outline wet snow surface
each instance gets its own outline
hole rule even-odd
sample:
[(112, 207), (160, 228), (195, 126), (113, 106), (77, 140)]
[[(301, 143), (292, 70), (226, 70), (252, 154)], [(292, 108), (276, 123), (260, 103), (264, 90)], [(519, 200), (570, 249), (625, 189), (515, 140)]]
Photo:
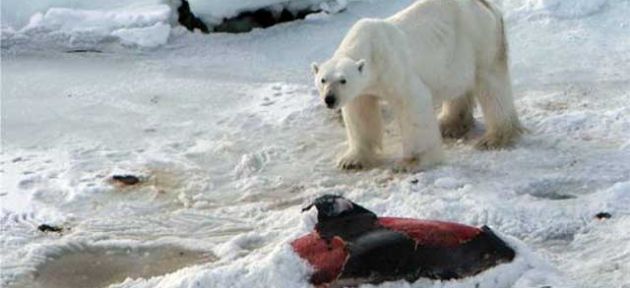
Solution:
[[(78, 29), (82, 15), (65, 9), (45, 14), (33, 31), (21, 33), (2, 27), (2, 168), (0, 257), (0, 287), (107, 287), (305, 287), (309, 268), (291, 253), (287, 242), (312, 228), (314, 214), (300, 214), (300, 206), (321, 193), (339, 193), (381, 215), (442, 219), (493, 227), (518, 247), (520, 259), (463, 281), (403, 283), (383, 283), (383, 287), (490, 287), (630, 287), (630, 67), (630, 2), (622, 0), (504, 1), (517, 106), (524, 123), (531, 131), (511, 150), (483, 152), (470, 147), (483, 130), (482, 122), (466, 141), (446, 141), (448, 164), (418, 174), (394, 174), (387, 167), (356, 173), (343, 172), (334, 167), (335, 156), (344, 151), (345, 136), (337, 115), (322, 106), (311, 84), (309, 63), (327, 59), (351, 24), (361, 17), (386, 17), (410, 4), (409, 0), (379, 1), (351, 2), (344, 14), (312, 15), (303, 20), (245, 34), (189, 34), (181, 28), (165, 29), (163, 6), (146, 11), (146, 16), (99, 15), (101, 29)], [(387, 150), (396, 158), (398, 135), (388, 113)], [(125, 186), (110, 180), (113, 175), (136, 175), (141, 182)], [(63, 228), (62, 232), (41, 232), (37, 228), (41, 223)], [(135, 25), (117, 26), (108, 20), (140, 21)], [(88, 53), (65, 53), (79, 43)], [(611, 213), (610, 219), (596, 219), (599, 212)]]

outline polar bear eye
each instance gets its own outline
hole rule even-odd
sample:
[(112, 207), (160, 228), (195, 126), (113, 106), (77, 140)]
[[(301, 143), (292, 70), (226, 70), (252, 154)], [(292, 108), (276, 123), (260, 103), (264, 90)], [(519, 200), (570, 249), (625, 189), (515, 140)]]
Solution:
[(326, 81), (323, 77), (321, 80), (322, 85), (323, 84), (327, 83), (326, 82)]
[(341, 79), (340, 82), (342, 85), (347, 83), (346, 79)]

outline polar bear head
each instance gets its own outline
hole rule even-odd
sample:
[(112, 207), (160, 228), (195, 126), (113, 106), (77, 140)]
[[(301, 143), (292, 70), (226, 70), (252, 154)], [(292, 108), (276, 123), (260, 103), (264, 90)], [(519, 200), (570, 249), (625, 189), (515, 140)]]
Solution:
[(312, 63), (312, 71), (315, 76), (315, 84), (318, 89), (321, 98), (328, 108), (333, 109), (342, 107), (347, 103), (362, 93), (368, 85), (369, 81), (368, 72), (366, 68), (366, 61), (362, 59), (357, 61), (347, 57), (334, 57), (327, 61), (320, 66), (316, 63)]

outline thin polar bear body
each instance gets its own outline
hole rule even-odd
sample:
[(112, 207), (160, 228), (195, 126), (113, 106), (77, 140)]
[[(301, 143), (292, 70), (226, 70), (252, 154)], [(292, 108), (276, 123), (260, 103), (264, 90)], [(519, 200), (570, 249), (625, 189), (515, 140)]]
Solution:
[[(401, 133), (403, 156), (398, 168), (408, 169), (428, 167), (443, 160), (440, 132), (445, 136), (461, 137), (472, 127), (474, 98), (481, 104), (487, 128), (485, 134), (477, 145), (481, 148), (499, 148), (508, 145), (522, 132), (513, 103), (509, 71), (507, 64), (507, 50), (500, 11), (484, 0), (424, 0), (416, 3), (387, 19), (364, 19), (357, 22), (350, 30), (331, 59), (321, 65), (313, 64), (316, 84), (324, 101), (329, 108), (342, 108), (348, 140), (349, 149), (339, 160), (338, 165), (347, 169), (360, 168), (377, 164), (382, 141), (382, 126), (378, 98), (388, 102), (397, 116)], [(433, 104), (443, 104), (438, 123), (433, 111)]]

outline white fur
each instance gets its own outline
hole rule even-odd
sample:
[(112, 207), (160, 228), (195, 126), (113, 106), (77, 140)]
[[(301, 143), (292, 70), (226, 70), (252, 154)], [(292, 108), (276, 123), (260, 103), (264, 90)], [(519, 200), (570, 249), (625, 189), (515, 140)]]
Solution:
[[(475, 97), (480, 101), (488, 131), (478, 143), (479, 148), (497, 148), (505, 146), (521, 133), (521, 128), (514, 107), (507, 61), (507, 50), (500, 11), (485, 0), (424, 0), (416, 3), (387, 19), (362, 19), (353, 26), (331, 59), (321, 65), (313, 64), (316, 84), (323, 99), (333, 94), (336, 102), (328, 108), (342, 108), (350, 148), (338, 162), (342, 168), (360, 168), (375, 164), (382, 140), (382, 127), (378, 98), (387, 101), (393, 108), (398, 117), (402, 140), (403, 158), (401, 162), (402, 168), (425, 167), (438, 163), (442, 158), (440, 127), (445, 136), (459, 137), (466, 133), (473, 124), (472, 112)], [(442, 103), (439, 128), (434, 114), (432, 103)]]

